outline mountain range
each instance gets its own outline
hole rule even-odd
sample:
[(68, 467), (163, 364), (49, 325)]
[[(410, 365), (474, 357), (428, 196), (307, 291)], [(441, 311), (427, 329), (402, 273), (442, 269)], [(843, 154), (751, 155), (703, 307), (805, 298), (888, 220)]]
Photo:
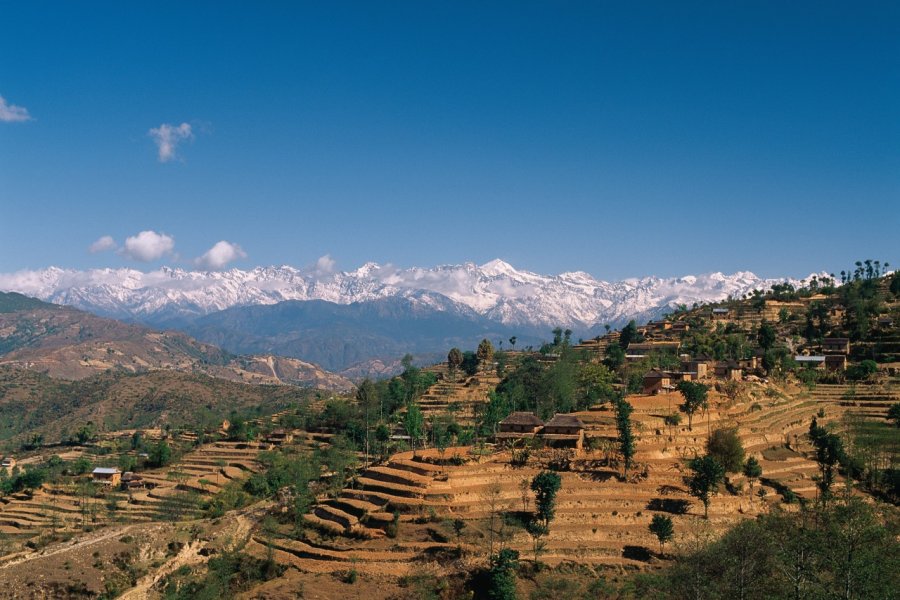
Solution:
[(368, 262), (356, 270), (336, 272), (328, 269), (299, 269), (288, 266), (218, 271), (193, 271), (166, 267), (148, 272), (131, 269), (66, 270), (55, 267), (0, 275), (0, 290), (17, 291), (49, 302), (75, 307), (107, 317), (185, 331), (197, 338), (236, 353), (272, 353), (299, 358), (356, 376), (390, 369), (406, 351), (422, 355), (445, 352), (449, 345), (472, 347), (483, 337), (497, 341), (516, 335), (523, 346), (549, 336), (550, 329), (559, 326), (572, 329), (577, 337), (595, 336), (608, 324), (616, 328), (631, 319), (644, 320), (658, 317), (677, 305), (712, 302), (735, 297), (785, 281), (801, 282), (787, 278), (762, 279), (751, 272), (715, 273), (670, 278), (648, 277), (606, 282), (580, 271), (547, 276), (517, 269), (498, 258), (482, 265), (471, 263), (423, 268), (400, 268)]

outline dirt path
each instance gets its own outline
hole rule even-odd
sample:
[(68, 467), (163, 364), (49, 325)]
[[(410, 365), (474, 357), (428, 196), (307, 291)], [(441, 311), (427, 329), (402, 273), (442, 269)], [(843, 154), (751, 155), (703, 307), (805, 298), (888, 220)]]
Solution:
[[(183, 566), (198, 564), (204, 562), (209, 559), (199, 553), (207, 544), (199, 540), (194, 540), (153, 572), (141, 578), (134, 587), (120, 596), (118, 600), (147, 600), (151, 598), (150, 592), (157, 583), (167, 576)], [(250, 538), (252, 523), (244, 514), (234, 514), (234, 526), (229, 533), (232, 548), (237, 548), (241, 546)]]
[(162, 565), (154, 572), (141, 578), (134, 587), (120, 596), (120, 600), (145, 600), (149, 598), (149, 593), (153, 586), (163, 578), (182, 566), (198, 563), (207, 559), (198, 553), (204, 545), (200, 540), (194, 540), (186, 546), (177, 554)]

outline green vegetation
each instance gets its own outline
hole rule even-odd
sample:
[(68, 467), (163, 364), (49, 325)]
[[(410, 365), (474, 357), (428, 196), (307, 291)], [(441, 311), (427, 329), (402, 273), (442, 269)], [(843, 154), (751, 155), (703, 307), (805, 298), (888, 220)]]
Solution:
[(179, 569), (165, 579), (163, 587), (163, 597), (167, 600), (215, 600), (234, 597), (255, 584), (273, 579), (279, 576), (285, 571), (285, 567), (277, 564), (271, 559), (261, 560), (239, 552), (228, 552), (209, 558), (205, 574), (198, 577), (187, 566)]
[(688, 416), (688, 429), (692, 431), (692, 422), (694, 414), (698, 411), (707, 407), (707, 402), (708, 386), (702, 383), (691, 381), (681, 381), (677, 384), (677, 388), (684, 398), (684, 403), (678, 407)]
[(708, 509), (711, 495), (716, 493), (725, 475), (725, 469), (712, 456), (704, 456), (690, 460), (689, 467), (693, 473), (688, 479), (688, 483), (690, 494), (702, 502), (704, 506), (704, 518), (708, 518)]
[(894, 539), (899, 526), (896, 513), (879, 511), (856, 498), (848, 498), (823, 506), (801, 508), (799, 513), (776, 513), (741, 522), (717, 541), (686, 546), (673, 566), (659, 574), (640, 576), (641, 596), (654, 599), (673, 598), (733, 598), (798, 599), (852, 598), (878, 600), (895, 597), (900, 586), (900, 547)]
[(650, 532), (656, 536), (660, 544), (660, 553), (662, 553), (664, 544), (670, 541), (674, 535), (674, 526), (671, 518), (665, 515), (655, 514), (652, 519), (651, 523), (648, 527)]
[(616, 425), (620, 450), (623, 460), (623, 479), (627, 479), (628, 471), (632, 464), (633, 458), (636, 451), (636, 447), (630, 419), (633, 409), (631, 405), (623, 399), (618, 399), (615, 404)]
[(716, 460), (724, 469), (726, 473), (737, 473), (742, 471), (744, 464), (744, 450), (736, 428), (731, 427), (714, 430), (707, 442), (707, 454)]
[(548, 526), (554, 517), (555, 513), (556, 496), (561, 486), (561, 478), (557, 473), (550, 471), (541, 471), (533, 480), (530, 487), (535, 494), (535, 504), (537, 517), (543, 522), (544, 526)]

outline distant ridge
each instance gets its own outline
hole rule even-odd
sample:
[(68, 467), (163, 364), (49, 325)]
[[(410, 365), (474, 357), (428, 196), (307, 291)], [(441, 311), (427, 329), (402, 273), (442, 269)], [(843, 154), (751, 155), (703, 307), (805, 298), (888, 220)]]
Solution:
[(497, 258), (480, 266), (473, 263), (402, 269), (370, 262), (353, 271), (323, 273), (286, 266), (222, 271), (190, 271), (165, 267), (147, 273), (132, 269), (63, 270), (55, 267), (0, 275), (0, 290), (20, 292), (49, 302), (77, 307), (102, 315), (160, 325), (181, 325), (211, 313), (238, 306), (270, 305), (289, 300), (319, 300), (339, 304), (368, 302), (391, 297), (408, 298), (411, 302), (437, 311), (470, 309), (475, 314), (505, 325), (543, 328), (561, 326), (580, 331), (598, 330), (605, 324), (620, 324), (632, 318), (651, 318), (677, 304), (717, 301), (785, 281), (798, 282), (787, 278), (763, 279), (750, 272), (716, 273), (669, 278), (647, 277), (611, 282), (601, 281), (582, 271), (543, 275), (519, 269)]

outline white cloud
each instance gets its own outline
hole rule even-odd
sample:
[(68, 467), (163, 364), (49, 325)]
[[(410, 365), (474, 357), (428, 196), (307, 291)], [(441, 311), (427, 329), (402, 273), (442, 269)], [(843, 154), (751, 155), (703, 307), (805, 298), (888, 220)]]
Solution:
[(108, 235), (104, 235), (91, 244), (88, 249), (91, 254), (112, 250), (117, 248), (117, 245), (114, 239)]
[(150, 128), (149, 135), (156, 143), (158, 150), (158, 157), (160, 162), (169, 162), (177, 157), (176, 152), (177, 147), (183, 140), (194, 140), (194, 135), (191, 125), (187, 123), (182, 123), (178, 126), (164, 123), (157, 128)]
[(336, 263), (336, 261), (328, 254), (322, 256), (317, 260), (315, 268), (315, 273), (321, 276), (331, 274), (334, 270)]
[(126, 238), (124, 245), (119, 252), (124, 256), (133, 260), (144, 262), (149, 262), (157, 260), (167, 254), (171, 254), (174, 248), (174, 238), (163, 233), (158, 233), (151, 230), (139, 232), (137, 235)]
[(241, 258), (245, 258), (248, 256), (239, 245), (222, 240), (218, 242), (205, 253), (193, 261), (199, 266), (213, 270), (221, 269), (229, 263)]
[(31, 120), (31, 116), (26, 108), (7, 103), (5, 99), (0, 95), (0, 121), (5, 122), (22, 122)]

